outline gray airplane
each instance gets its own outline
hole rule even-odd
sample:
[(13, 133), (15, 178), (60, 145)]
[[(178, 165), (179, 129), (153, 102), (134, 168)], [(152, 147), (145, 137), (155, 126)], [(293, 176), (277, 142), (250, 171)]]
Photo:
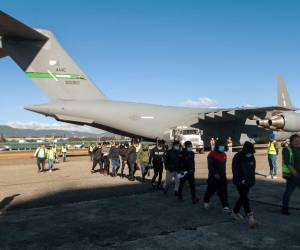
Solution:
[(278, 106), (262, 107), (258, 108), (204, 109), (164, 106), (139, 103), (115, 101), (109, 100), (95, 85), (92, 81), (80, 68), (65, 51), (51, 32), (44, 30), (31, 28), (3, 12), (0, 10), (0, 57), (10, 56), (29, 78), (33, 80), (49, 99), (49, 103), (45, 104), (26, 106), (25, 109), (55, 118), (56, 120), (74, 124), (91, 126), (118, 134), (133, 137), (139, 137), (149, 140), (163, 138), (165, 133), (174, 127), (183, 126), (198, 128), (204, 133), (202, 137), (206, 145), (211, 137), (225, 138), (231, 136), (235, 144), (242, 143), (247, 140), (258, 142), (266, 141), (271, 133), (275, 133), (278, 139), (283, 139), (288, 136), (284, 131), (293, 132), (300, 131), (300, 115), (292, 105), (282, 77), (278, 77)]

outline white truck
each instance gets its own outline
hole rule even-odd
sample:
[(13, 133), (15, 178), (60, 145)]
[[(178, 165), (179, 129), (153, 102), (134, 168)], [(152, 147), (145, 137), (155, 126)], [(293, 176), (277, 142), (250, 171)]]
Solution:
[(166, 131), (164, 135), (164, 139), (168, 142), (173, 142), (171, 141), (178, 140), (183, 145), (186, 141), (190, 141), (192, 142), (194, 151), (201, 153), (205, 152), (204, 151), (204, 143), (201, 137), (201, 132), (199, 129), (190, 127), (182, 126), (178, 126), (170, 129)]

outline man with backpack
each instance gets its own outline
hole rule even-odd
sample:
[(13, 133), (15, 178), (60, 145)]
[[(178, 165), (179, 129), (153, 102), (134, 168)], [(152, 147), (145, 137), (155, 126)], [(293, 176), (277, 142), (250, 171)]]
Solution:
[(45, 165), (47, 154), (47, 149), (46, 149), (44, 144), (41, 144), (43, 145), (39, 145), (41, 146), (37, 148), (34, 154), (34, 155), (36, 158), (37, 159), (38, 173), (46, 171), (45, 170)]

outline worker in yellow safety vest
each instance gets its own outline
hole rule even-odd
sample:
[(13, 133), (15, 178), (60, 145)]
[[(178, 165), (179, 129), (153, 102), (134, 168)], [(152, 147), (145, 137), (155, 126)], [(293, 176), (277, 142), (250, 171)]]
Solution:
[(67, 160), (67, 146), (65, 144), (61, 147), (62, 159), (63, 157), (63, 162), (66, 162)]
[(278, 144), (275, 139), (275, 135), (273, 133), (269, 136), (268, 153), (268, 159), (270, 170), (269, 174), (267, 177), (267, 178), (271, 179), (277, 179), (277, 168), (278, 170), (277, 163), (277, 158), (279, 151)]
[(286, 146), (283, 150), (282, 155), (282, 174), (284, 179), (285, 177), (286, 181), (286, 186), (285, 191), (283, 196), (282, 207), (282, 214), (287, 215), (289, 215), (289, 204), (290, 198), (294, 191), (295, 191), (296, 187), (300, 188), (300, 136), (296, 134), (291, 136), (290, 140), (290, 144)]

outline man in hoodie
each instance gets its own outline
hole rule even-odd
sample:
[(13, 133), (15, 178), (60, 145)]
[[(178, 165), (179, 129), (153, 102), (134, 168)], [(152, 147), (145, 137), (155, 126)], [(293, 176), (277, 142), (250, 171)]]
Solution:
[(127, 152), (127, 162), (129, 169), (129, 181), (135, 181), (135, 176), (134, 176), (136, 168), (137, 162), (137, 149), (139, 145), (139, 142), (137, 140), (133, 140), (132, 142), (132, 146), (130, 147), (129, 148)]
[[(164, 141), (160, 140), (157, 145), (157, 146), (152, 149), (150, 153), (149, 161), (149, 165), (153, 164), (154, 174), (154, 175), (151, 181), (151, 184), (153, 188), (160, 188), (161, 186), (162, 177), (165, 154)], [(157, 185), (155, 185), (155, 181), (158, 176), (158, 180)]]
[(163, 190), (165, 194), (167, 193), (172, 180), (173, 178), (175, 181), (175, 185), (174, 189), (175, 195), (179, 195), (178, 194), (179, 185), (180, 181), (178, 177), (178, 172), (179, 172), (182, 155), (181, 147), (179, 141), (174, 141), (171, 149), (167, 151), (165, 159), (165, 166), (166, 174), (165, 181), (163, 186)]
[(230, 213), (231, 211), (229, 207), (228, 200), (227, 184), (226, 167), (227, 158), (226, 153), (226, 143), (222, 140), (218, 139), (216, 142), (214, 151), (210, 152), (207, 159), (208, 161), (208, 174), (207, 187), (204, 198), (204, 206), (207, 210), (210, 204), (209, 203), (212, 196), (217, 192), (223, 208), (223, 212)]
[(186, 141), (184, 145), (184, 148), (182, 152), (182, 156), (180, 158), (179, 172), (178, 177), (180, 181), (178, 192), (178, 200), (182, 200), (182, 193), (185, 182), (188, 181), (190, 187), (192, 199), (192, 202), (195, 204), (199, 202), (199, 200), (196, 196), (195, 185), (195, 175), (194, 177), (195, 171), (195, 158), (192, 146), (192, 142), (190, 141)]
[(141, 169), (142, 175), (142, 180), (144, 183), (146, 179), (145, 178), (149, 170), (149, 166), (148, 164), (150, 155), (149, 146), (147, 145), (142, 145), (142, 146), (138, 152), (137, 156), (139, 165)]
[(256, 161), (254, 156), (255, 152), (254, 145), (249, 142), (245, 142), (242, 150), (235, 155), (232, 162), (233, 184), (235, 185), (240, 196), (235, 205), (233, 209), (232, 216), (234, 219), (238, 221), (243, 219), (243, 216), (239, 212), (242, 206), (243, 206), (245, 213), (248, 217), (250, 226), (254, 227), (256, 224), (253, 213), (250, 207), (250, 204), (248, 196), (250, 190), (255, 184), (255, 177)]
[(112, 145), (109, 152), (109, 156), (108, 156), (111, 161), (112, 169), (112, 174), (111, 172), (112, 177), (116, 177), (117, 175), (117, 170), (119, 169), (120, 165), (120, 152), (119, 145), (120, 144), (116, 143)]

